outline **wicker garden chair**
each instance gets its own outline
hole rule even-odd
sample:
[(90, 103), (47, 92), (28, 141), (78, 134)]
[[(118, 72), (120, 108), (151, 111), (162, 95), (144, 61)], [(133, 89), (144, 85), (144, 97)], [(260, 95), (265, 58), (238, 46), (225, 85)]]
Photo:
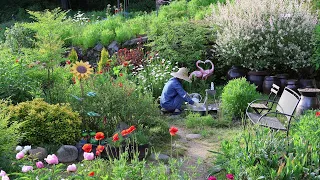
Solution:
[[(273, 106), (279, 91), (280, 87), (278, 85), (274, 84), (273, 84), (269, 95), (267, 100), (263, 99), (259, 99), (252, 101), (254, 102), (248, 103), (250, 106), (256, 113), (260, 114), (263, 112), (261, 111), (267, 110), (267, 111), (271, 110)], [(271, 106), (269, 106), (270, 104), (271, 102)]]
[[(294, 118), (293, 114), (300, 100), (300, 96), (295, 92), (289, 88), (285, 88), (278, 102), (272, 101), (277, 104), (275, 111), (271, 110), (270, 110), (266, 113), (260, 113), (254, 112), (256, 113), (249, 112), (251, 103), (248, 106), (246, 110), (246, 114), (253, 124), (259, 124), (257, 125), (268, 127), (275, 130), (282, 130), (287, 132), (287, 137), (289, 133), (291, 119)], [(280, 115), (286, 117), (284, 123), (280, 121), (279, 116)], [(271, 115), (275, 115), (276, 116), (271, 116)]]

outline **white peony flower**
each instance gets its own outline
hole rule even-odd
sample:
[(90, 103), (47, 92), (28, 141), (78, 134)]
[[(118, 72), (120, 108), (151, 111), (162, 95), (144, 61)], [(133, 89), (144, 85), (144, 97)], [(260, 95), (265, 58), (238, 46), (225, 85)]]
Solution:
[(19, 152), (23, 150), (23, 147), (21, 146), (17, 146), (16, 149), (17, 152)]
[(28, 151), (29, 150), (31, 149), (31, 145), (27, 146), (24, 146), (24, 149)]

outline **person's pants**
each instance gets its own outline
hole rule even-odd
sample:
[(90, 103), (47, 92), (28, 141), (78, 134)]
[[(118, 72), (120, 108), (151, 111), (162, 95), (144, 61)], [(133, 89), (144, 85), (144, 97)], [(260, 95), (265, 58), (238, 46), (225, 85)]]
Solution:
[(184, 100), (181, 96), (177, 95), (178, 96), (175, 96), (173, 100), (164, 104), (161, 105), (161, 107), (166, 109), (168, 111), (175, 111), (173, 110), (177, 109), (181, 110), (181, 107), (184, 101)]

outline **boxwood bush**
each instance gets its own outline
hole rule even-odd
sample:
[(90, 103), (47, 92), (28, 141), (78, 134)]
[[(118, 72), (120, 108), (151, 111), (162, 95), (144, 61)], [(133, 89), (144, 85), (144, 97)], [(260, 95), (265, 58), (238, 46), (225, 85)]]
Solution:
[(221, 105), (222, 110), (224, 115), (226, 119), (238, 118), (245, 113), (245, 110), (249, 102), (250, 102), (259, 97), (259, 93), (256, 90), (256, 86), (247, 82), (245, 78), (238, 78), (240, 79), (235, 79), (228, 82), (228, 83), (223, 89), (223, 91), (221, 97), (222, 104)]
[(23, 122), (19, 129), (20, 133), (24, 133), (23, 143), (28, 143), (33, 145), (46, 144), (72, 144), (76, 142), (80, 136), (81, 129), (80, 131), (81, 120), (77, 112), (72, 111), (71, 107), (67, 104), (58, 104), (52, 105), (45, 102), (41, 99), (34, 99), (33, 101), (29, 101), (23, 102), (15, 106), (13, 105), (8, 108), (11, 112), (10, 117), (10, 122)]

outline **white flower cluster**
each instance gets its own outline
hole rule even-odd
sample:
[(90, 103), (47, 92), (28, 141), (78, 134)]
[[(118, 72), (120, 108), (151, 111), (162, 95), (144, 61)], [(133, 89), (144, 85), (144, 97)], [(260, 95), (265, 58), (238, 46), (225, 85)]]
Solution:
[(85, 13), (81, 13), (81, 11), (78, 11), (74, 16), (72, 19), (74, 22), (81, 22), (79, 23), (83, 24), (89, 21), (89, 18), (85, 17)]
[(138, 81), (138, 90), (142, 90), (142, 92), (146, 92), (161, 91), (165, 83), (169, 80), (171, 76), (170, 74), (172, 71), (176, 71), (178, 69), (177, 64), (174, 67), (170, 60), (161, 59), (163, 60), (158, 59), (160, 60), (153, 61), (146, 65), (146, 67), (140, 67), (139, 70), (141, 70), (137, 73), (136, 77)]
[(16, 149), (17, 152), (24, 152), (22, 153), (27, 154), (30, 149), (31, 149), (31, 145), (27, 145), (29, 146), (23, 146), (25, 147), (19, 146), (17, 146)]
[(313, 47), (312, 40), (314, 30), (317, 23), (317, 15), (313, 13), (308, 3), (304, 0), (237, 0), (233, 2), (227, 1), (225, 5), (219, 3), (218, 6), (213, 8), (213, 12), (211, 16), (207, 17), (207, 21), (217, 30), (217, 39), (215, 49), (220, 56), (224, 63), (228, 65), (232, 64), (239, 65), (253, 69), (263, 69), (274, 68), (278, 65), (284, 65), (295, 70), (302, 67), (306, 67), (311, 65), (309, 59), (311, 55)]

